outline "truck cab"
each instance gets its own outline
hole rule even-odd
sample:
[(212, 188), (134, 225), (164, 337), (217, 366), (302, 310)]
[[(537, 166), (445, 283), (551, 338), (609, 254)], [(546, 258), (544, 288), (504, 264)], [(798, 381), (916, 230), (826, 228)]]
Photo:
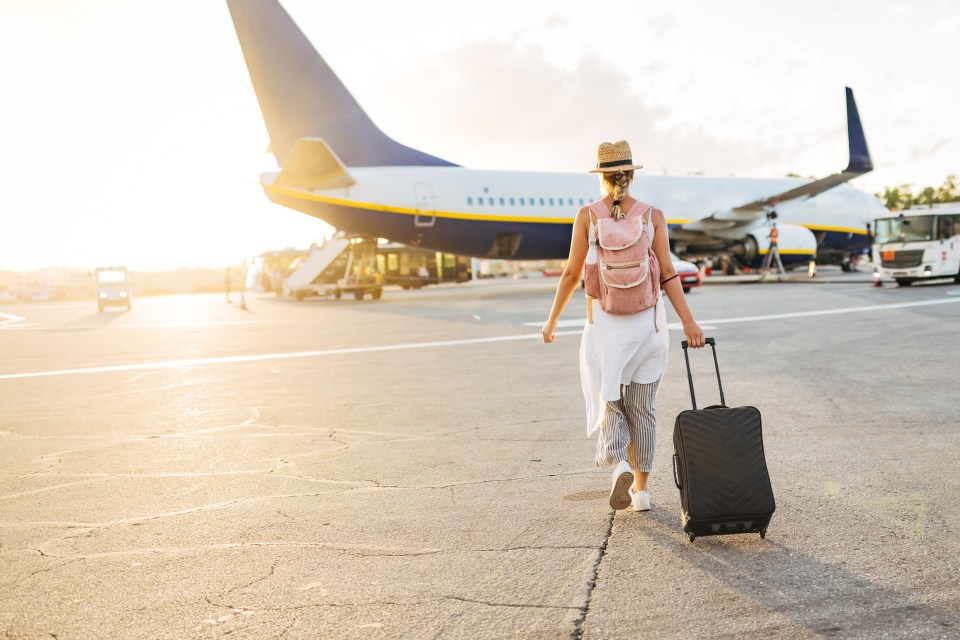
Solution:
[(128, 273), (126, 268), (122, 266), (96, 268), (94, 273), (95, 277), (97, 303), (99, 312), (103, 312), (107, 306), (125, 306), (127, 310), (131, 310), (131, 296), (128, 281)]
[(960, 282), (960, 203), (946, 203), (926, 206), (916, 209), (905, 210), (894, 216), (875, 220), (875, 234), (872, 253), (875, 278), (893, 277), (899, 286), (907, 286), (918, 281), (947, 278)]

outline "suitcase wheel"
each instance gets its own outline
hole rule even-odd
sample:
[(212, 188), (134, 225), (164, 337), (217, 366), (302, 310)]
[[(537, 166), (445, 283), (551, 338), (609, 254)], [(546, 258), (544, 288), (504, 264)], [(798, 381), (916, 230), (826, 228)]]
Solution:
[(765, 528), (764, 528), (760, 530), (759, 534), (762, 540), (763, 538), (764, 540), (766, 533), (767, 529)]
[(688, 538), (691, 543), (696, 539), (696, 535), (692, 532), (688, 534)]

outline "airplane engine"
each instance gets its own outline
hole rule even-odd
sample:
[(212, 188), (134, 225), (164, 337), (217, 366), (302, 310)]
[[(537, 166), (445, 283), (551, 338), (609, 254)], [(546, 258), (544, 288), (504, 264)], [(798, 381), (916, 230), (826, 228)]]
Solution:
[[(817, 238), (809, 229), (796, 224), (782, 223), (777, 225), (779, 232), (778, 250), (784, 267), (788, 269), (805, 266), (816, 256)], [(730, 250), (745, 265), (754, 268), (760, 267), (770, 245), (769, 233), (771, 228), (766, 224), (756, 228), (740, 243)]]

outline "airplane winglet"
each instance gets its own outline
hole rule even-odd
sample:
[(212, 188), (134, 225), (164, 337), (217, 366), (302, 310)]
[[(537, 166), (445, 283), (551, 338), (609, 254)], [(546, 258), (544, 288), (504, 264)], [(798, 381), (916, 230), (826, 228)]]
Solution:
[(849, 150), (849, 164), (843, 173), (855, 173), (860, 174), (872, 171), (873, 167), (872, 161), (868, 150), (864, 132), (852, 90), (850, 87), (845, 87), (846, 96)]
[(349, 173), (345, 165), (324, 140), (317, 138), (299, 138), (294, 144), (281, 171), (275, 179), (274, 184), (311, 190), (347, 187), (357, 183)]

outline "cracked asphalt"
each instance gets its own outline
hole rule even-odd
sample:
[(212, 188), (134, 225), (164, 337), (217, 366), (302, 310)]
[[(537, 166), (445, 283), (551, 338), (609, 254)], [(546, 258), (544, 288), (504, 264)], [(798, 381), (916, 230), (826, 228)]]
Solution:
[[(608, 472), (594, 466), (579, 387), (577, 320), (585, 315), (576, 297), (564, 317), (572, 322), (552, 346), (538, 342), (536, 325), (549, 311), (556, 280), (482, 281), (410, 292), (387, 291), (381, 301), (283, 301), (251, 293), (245, 311), (212, 294), (136, 299), (132, 311), (97, 312), (93, 302), (33, 303), (2, 307), (20, 319), (0, 328), (0, 638), (818, 638), (960, 638), (960, 455), (960, 418), (956, 390), (960, 367), (951, 333), (960, 326), (960, 286), (870, 287), (869, 278), (838, 276), (817, 283), (704, 285), (687, 298), (708, 335), (716, 336), (727, 404), (755, 404), (763, 414), (767, 457), (778, 505), (767, 536), (724, 536), (688, 542), (680, 529), (679, 501), (670, 470), (673, 417), (690, 402), (677, 331), (658, 401), (658, 445), (650, 513), (612, 512), (607, 504)], [(717, 402), (710, 352), (692, 354), (699, 404)]]

